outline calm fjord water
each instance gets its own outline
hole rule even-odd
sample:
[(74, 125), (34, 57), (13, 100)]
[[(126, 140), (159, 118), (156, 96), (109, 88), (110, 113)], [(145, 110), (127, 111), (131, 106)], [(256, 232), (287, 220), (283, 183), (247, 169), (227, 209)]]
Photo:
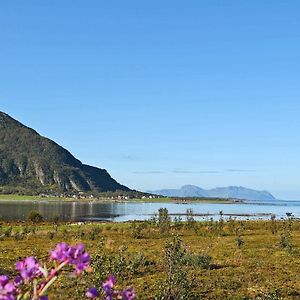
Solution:
[(271, 214), (275, 214), (277, 218), (281, 218), (285, 217), (287, 212), (292, 214), (296, 217), (300, 218), (300, 201), (277, 201), (261, 203), (255, 202), (232, 204), (198, 203), (189, 203), (185, 204), (177, 203), (153, 203), (121, 202), (99, 202), (95, 201), (89, 202), (84, 201), (80, 202), (39, 201), (3, 201), (0, 201), (0, 220), (5, 220), (9, 221), (16, 220), (26, 220), (30, 212), (34, 210), (39, 212), (48, 220), (58, 217), (62, 220), (69, 221), (118, 221), (141, 220), (150, 219), (162, 207), (167, 208), (171, 215), (181, 215), (182, 219), (185, 220), (185, 214), (187, 209), (192, 209), (198, 220), (205, 220), (211, 217), (215, 219), (219, 219), (219, 212), (223, 211), (225, 218), (230, 216), (242, 219), (269, 219)]

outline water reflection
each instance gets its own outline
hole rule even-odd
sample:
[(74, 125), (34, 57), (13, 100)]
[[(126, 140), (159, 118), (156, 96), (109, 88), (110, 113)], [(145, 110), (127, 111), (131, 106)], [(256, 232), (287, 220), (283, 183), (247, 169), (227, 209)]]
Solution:
[(105, 202), (70, 202), (48, 201), (0, 201), (0, 219), (9, 221), (16, 220), (26, 220), (31, 211), (37, 211), (43, 215), (46, 220), (52, 220), (58, 217), (61, 220), (69, 221), (98, 220), (115, 221), (142, 220), (151, 218), (157, 212), (159, 208), (164, 207), (168, 209), (170, 214), (174, 215), (180, 215), (183, 219), (187, 209), (192, 209), (196, 215), (196, 219), (202, 220), (211, 218), (218, 219), (220, 211), (223, 211), (225, 218), (230, 216), (245, 219), (249, 218), (254, 219), (260, 218), (265, 219), (269, 219), (271, 214), (275, 214), (277, 218), (285, 217), (286, 212), (292, 212), (295, 217), (300, 217), (300, 202), (296, 201), (267, 203), (229, 204), (195, 203), (182, 204), (176, 203), (127, 203)]

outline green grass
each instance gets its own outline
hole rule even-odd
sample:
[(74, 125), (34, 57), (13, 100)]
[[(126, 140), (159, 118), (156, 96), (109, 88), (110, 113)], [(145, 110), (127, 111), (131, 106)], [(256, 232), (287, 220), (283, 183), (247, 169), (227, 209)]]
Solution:
[(0, 194), (0, 200), (5, 200), (26, 201), (79, 201), (77, 202), (84, 201), (107, 201), (111, 202), (114, 201), (135, 202), (158, 203), (197, 203), (201, 202), (202, 203), (226, 203), (231, 204), (236, 203), (233, 199), (210, 198), (192, 198), (182, 199), (166, 197), (154, 198), (150, 199), (148, 198), (140, 199), (142, 198), (136, 199), (130, 199), (126, 200), (122, 199), (118, 200), (113, 200), (110, 198), (104, 198), (84, 199), (80, 199), (64, 197), (56, 197), (52, 196), (48, 197), (44, 197), (28, 195), (3, 194), (2, 194)]
[[(140, 254), (144, 255), (149, 264), (138, 268), (136, 273), (130, 273), (127, 269), (124, 274), (118, 276), (118, 283), (122, 286), (133, 285), (138, 295), (137, 299), (153, 299), (153, 295), (166, 275), (163, 259), (165, 243), (172, 239), (172, 235), (178, 234), (183, 241), (184, 246), (190, 253), (200, 255), (208, 255), (212, 257), (212, 264), (210, 270), (192, 266), (186, 267), (190, 278), (194, 277), (195, 286), (193, 290), (194, 299), (278, 299), (270, 296), (276, 290), (283, 299), (300, 299), (300, 221), (293, 221), (292, 238), (293, 247), (291, 252), (279, 247), (280, 235), (283, 231), (283, 222), (277, 222), (278, 234), (271, 235), (271, 223), (267, 221), (246, 221), (241, 224), (236, 221), (226, 222), (221, 230), (217, 222), (208, 222), (196, 223), (196, 231), (192, 225), (182, 224), (178, 226), (172, 225), (169, 234), (161, 235), (158, 227), (146, 223), (135, 223), (143, 225), (141, 238), (137, 239), (133, 238), (131, 223), (86, 224), (82, 225), (60, 224), (57, 229), (50, 223), (37, 225), (20, 223), (2, 223), (0, 231), (4, 232), (10, 225), (13, 229), (11, 237), (3, 237), (0, 243), (0, 273), (15, 274), (13, 265), (19, 258), (34, 255), (47, 262), (48, 251), (59, 241), (65, 241), (72, 244), (83, 242), (92, 255), (96, 253), (99, 248), (99, 241), (104, 238), (104, 250), (107, 255), (118, 255), (120, 247), (127, 246), (126, 254), (128, 263)], [(63, 280), (59, 282), (59, 289), (52, 290), (53, 299), (84, 299), (82, 296), (85, 290), (92, 283), (93, 273), (89, 273), (82, 278), (69, 280)], [(31, 228), (35, 227), (36, 233), (27, 233), (21, 240), (16, 240), (15, 233), (24, 230), (24, 226)], [(244, 242), (242, 247), (238, 248), (236, 244), (236, 230), (243, 226), (241, 236)], [(90, 238), (93, 228), (98, 228), (100, 232), (95, 239)], [(54, 232), (54, 239), (48, 239), (49, 231)]]
[(48, 201), (55, 200), (68, 201), (75, 200), (72, 198), (68, 198), (52, 197), (44, 197), (28, 195), (23, 195), (5, 194), (0, 194), (0, 200), (10, 200), (27, 201), (25, 200), (34, 201)]

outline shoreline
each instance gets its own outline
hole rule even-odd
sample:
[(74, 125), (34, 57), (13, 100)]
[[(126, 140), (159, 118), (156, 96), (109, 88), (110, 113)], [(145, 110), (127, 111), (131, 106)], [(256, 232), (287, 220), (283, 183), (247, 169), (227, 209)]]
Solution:
[(205, 198), (181, 198), (183, 199), (166, 197), (154, 198), (144, 198), (122, 199), (100, 198), (80, 198), (82, 199), (67, 197), (58, 197), (52, 196), (46, 197), (27, 195), (18, 195), (4, 194), (0, 194), (0, 201), (23, 201), (46, 202), (74, 202), (91, 203), (95, 202), (128, 203), (173, 203), (180, 204), (203, 203), (230, 204), (240, 204), (245, 202), (239, 199)]

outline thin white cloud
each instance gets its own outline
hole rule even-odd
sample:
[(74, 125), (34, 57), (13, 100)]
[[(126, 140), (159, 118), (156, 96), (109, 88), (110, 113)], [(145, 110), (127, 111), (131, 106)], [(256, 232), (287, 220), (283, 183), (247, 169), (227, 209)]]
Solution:
[(137, 174), (162, 174), (166, 172), (158, 171), (136, 171), (132, 173)]
[(173, 170), (172, 173), (181, 174), (216, 174), (221, 172), (214, 170), (203, 170), (199, 171), (183, 170)]
[(258, 172), (258, 170), (255, 170), (251, 169), (253, 170), (249, 169), (225, 169), (224, 172)]

